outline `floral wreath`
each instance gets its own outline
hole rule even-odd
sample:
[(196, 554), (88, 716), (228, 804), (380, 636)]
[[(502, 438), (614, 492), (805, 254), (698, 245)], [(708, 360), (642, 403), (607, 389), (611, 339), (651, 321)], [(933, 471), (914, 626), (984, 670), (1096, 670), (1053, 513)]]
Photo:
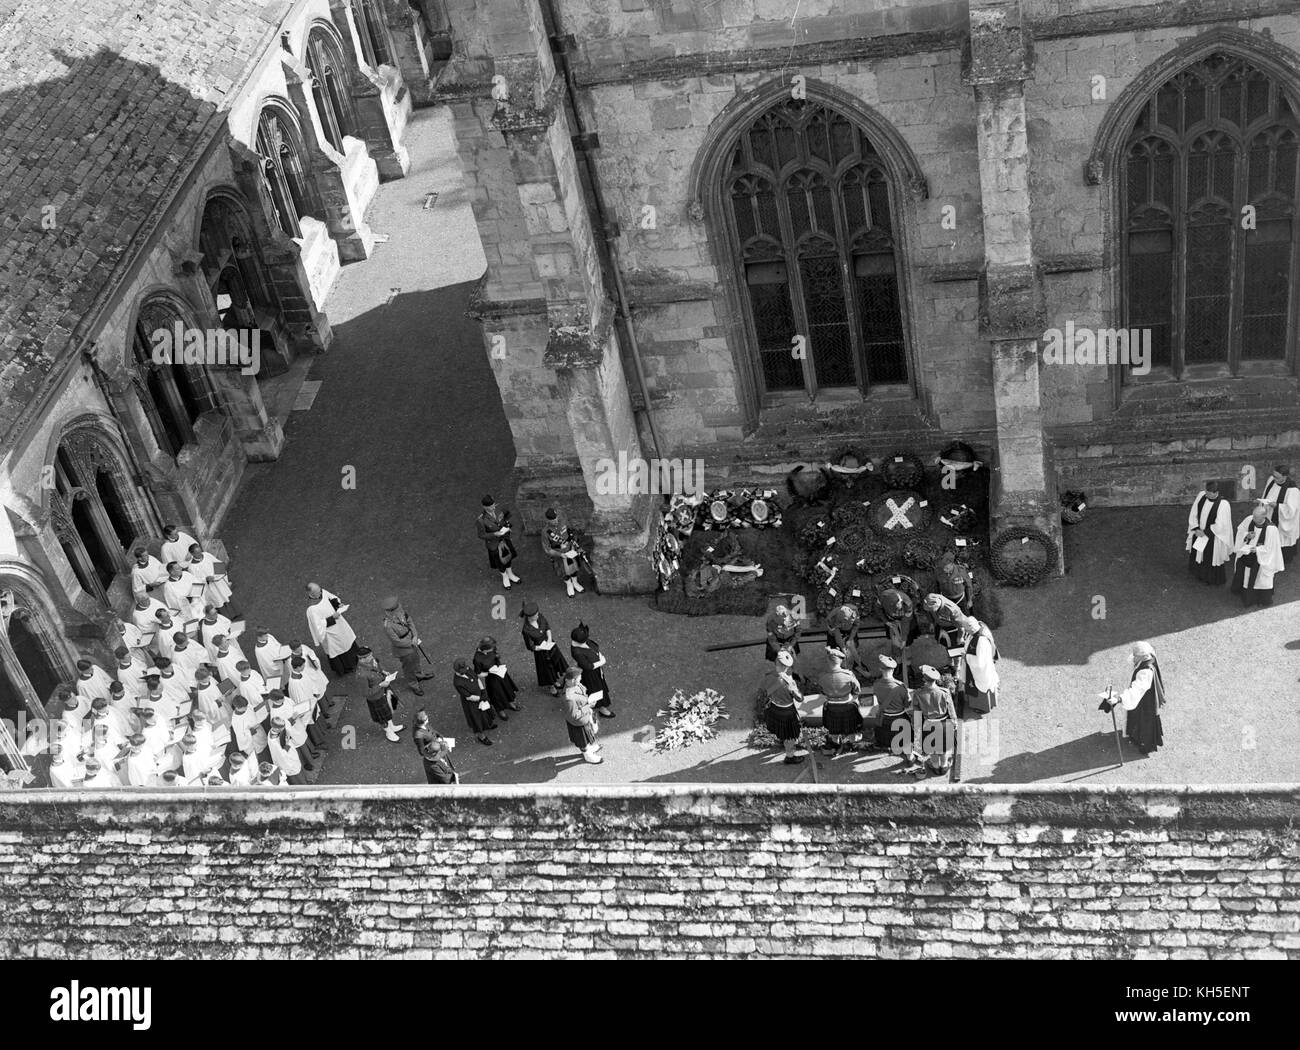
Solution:
[(882, 461), (881, 473), (884, 481), (891, 489), (919, 489), (924, 481), (925, 469), (923, 461), (915, 455), (910, 453), (896, 452)]
[(940, 549), (936, 543), (923, 537), (917, 537), (908, 541), (903, 548), (902, 555), (903, 562), (911, 568), (924, 571), (931, 569), (939, 558)]
[(932, 518), (932, 510), (927, 499), (915, 490), (891, 489), (874, 501), (869, 511), (871, 528), (878, 534), (888, 539), (896, 539), (925, 532)]

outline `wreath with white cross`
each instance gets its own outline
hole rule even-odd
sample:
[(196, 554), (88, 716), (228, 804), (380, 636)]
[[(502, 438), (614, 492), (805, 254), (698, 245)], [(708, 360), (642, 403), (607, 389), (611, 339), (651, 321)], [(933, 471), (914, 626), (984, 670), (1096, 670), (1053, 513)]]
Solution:
[(891, 540), (909, 539), (925, 531), (932, 519), (932, 509), (927, 499), (919, 492), (902, 489), (894, 489), (888, 491), (872, 503), (869, 516), (870, 525), (877, 534)]

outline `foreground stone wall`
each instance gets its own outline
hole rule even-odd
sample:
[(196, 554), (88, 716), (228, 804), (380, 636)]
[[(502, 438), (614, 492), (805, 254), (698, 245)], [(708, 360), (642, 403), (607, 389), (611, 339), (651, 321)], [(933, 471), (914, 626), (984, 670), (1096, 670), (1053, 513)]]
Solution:
[(1173, 789), (1161, 792), (1064, 786), (1009, 791), (985, 788), (663, 787), (645, 786), (588, 789), (385, 788), (207, 795), (139, 791), (97, 795), (30, 792), (0, 800), (0, 955), (49, 957), (566, 956), (633, 957), (740, 956), (1300, 958), (1300, 787)]

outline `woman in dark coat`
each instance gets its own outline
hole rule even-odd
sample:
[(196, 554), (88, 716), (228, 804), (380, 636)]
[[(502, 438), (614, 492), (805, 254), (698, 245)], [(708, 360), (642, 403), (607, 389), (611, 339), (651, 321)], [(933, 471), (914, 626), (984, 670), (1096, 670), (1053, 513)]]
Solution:
[(479, 742), (486, 745), (492, 745), (493, 741), (487, 735), (489, 731), (497, 728), (496, 721), (491, 704), (484, 698), (478, 677), (469, 661), (459, 657), (454, 664), (453, 687), (460, 700), (467, 723)]
[(593, 696), (599, 691), (602, 695), (595, 705), (595, 709), (601, 717), (612, 718), (616, 716), (612, 709), (612, 700), (603, 669), (607, 661), (594, 640), (590, 638), (589, 630), (585, 623), (581, 623), (571, 631), (571, 655), (574, 662), (581, 670), (582, 683), (588, 694)]
[[(480, 642), (473, 659), (473, 666), (478, 675), (480, 685), (484, 688), (486, 698), (501, 721), (508, 721), (505, 710), (521, 710), (515, 699), (518, 689), (499, 654), (496, 639), (486, 635)], [(501, 673), (491, 672), (492, 667), (498, 667)]]
[[(522, 633), (526, 648), (534, 655), (538, 686), (549, 689), (553, 696), (559, 696), (563, 677), (569, 665), (555, 643), (549, 624), (535, 602), (525, 601), (520, 615), (524, 618)], [(548, 643), (548, 648), (538, 648)]]

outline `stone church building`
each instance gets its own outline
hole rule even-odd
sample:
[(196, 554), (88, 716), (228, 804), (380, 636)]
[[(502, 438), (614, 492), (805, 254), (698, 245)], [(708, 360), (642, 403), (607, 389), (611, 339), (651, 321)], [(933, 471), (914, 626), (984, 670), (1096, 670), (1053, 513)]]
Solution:
[[(413, 105), (430, 103), (428, 84), (447, 48), (436, 8), (397, 0), (227, 0), (99, 0), (87, 6), (21, 1), (0, 15), (0, 127), (3, 192), (0, 225), (0, 718), (39, 715), (58, 681), (71, 678), (78, 651), (103, 650), (112, 613), (130, 611), (130, 548), (147, 541), (156, 555), (161, 526), (173, 522), (221, 551), (216, 533), (248, 461), (275, 460), (285, 439), (261, 392), (299, 356), (326, 350), (332, 337), (324, 306), (341, 265), (367, 259), (374, 245), (365, 212), (381, 181), (401, 178), (410, 166), (402, 138)], [(261, 361), (256, 375), (213, 363), (156, 364), (150, 334), (180, 324), (183, 330), (257, 332)]]
[[(435, 81), (435, 97), (453, 106), (460, 153), (489, 265), (474, 302), (515, 440), (521, 504), (530, 520), (557, 494), (594, 529), (602, 590), (652, 588), (644, 549), (657, 499), (597, 491), (593, 476), (617, 453), (703, 459), (709, 487), (778, 481), (788, 468), (851, 442), (880, 457), (900, 448), (933, 455), (954, 438), (967, 440), (994, 469), (994, 526), (1030, 523), (1059, 534), (1059, 490), (1084, 489), (1094, 504), (1143, 505), (1188, 501), (1204, 478), (1242, 479), (1300, 451), (1300, 390), (1297, 386), (1300, 4), (1292, 0), (1020, 0), (445, 0), (452, 56)], [(1054, 329), (1080, 350), (1061, 363), (1043, 359)]]

